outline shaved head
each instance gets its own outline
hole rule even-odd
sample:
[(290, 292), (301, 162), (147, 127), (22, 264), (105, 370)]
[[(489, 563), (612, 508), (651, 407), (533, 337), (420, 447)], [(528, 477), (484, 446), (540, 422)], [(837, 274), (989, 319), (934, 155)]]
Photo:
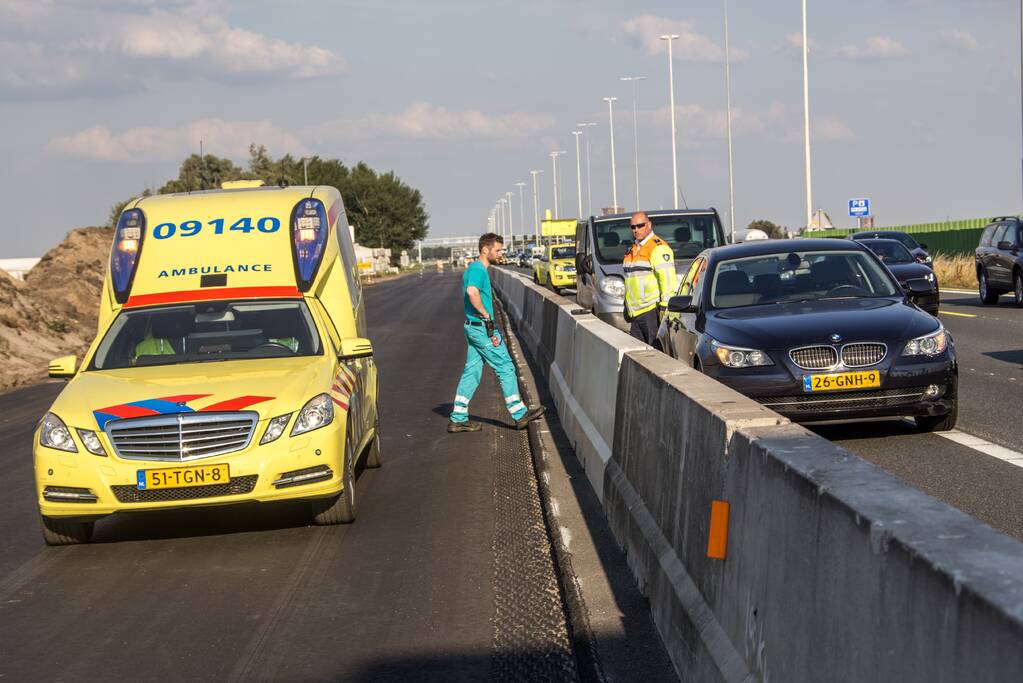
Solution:
[(645, 239), (652, 231), (652, 226), (646, 213), (642, 211), (633, 213), (629, 221), (633, 231), (633, 237), (638, 241)]

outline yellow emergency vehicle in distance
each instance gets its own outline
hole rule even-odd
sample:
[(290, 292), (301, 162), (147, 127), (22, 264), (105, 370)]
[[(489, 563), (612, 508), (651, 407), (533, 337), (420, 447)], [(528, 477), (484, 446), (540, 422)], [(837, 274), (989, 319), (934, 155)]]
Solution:
[(98, 333), (79, 366), (74, 355), (50, 362), (49, 375), (70, 379), (35, 431), (33, 452), (37, 499), (47, 544), (87, 543), (97, 519), (120, 512), (260, 501), (309, 500), (316, 524), (352, 522), (356, 516), (355, 465), (363, 457), (367, 468), (380, 465), (377, 407), (377, 372), (368, 333), (358, 267), (341, 196), (334, 187), (247, 187), (252, 183), (225, 183), (222, 190), (145, 197), (128, 203), (117, 224), (101, 300)]
[(542, 286), (548, 286), (556, 293), (560, 294), (562, 288), (576, 286), (575, 243), (561, 243), (546, 246), (540, 258), (534, 265), (534, 282)]

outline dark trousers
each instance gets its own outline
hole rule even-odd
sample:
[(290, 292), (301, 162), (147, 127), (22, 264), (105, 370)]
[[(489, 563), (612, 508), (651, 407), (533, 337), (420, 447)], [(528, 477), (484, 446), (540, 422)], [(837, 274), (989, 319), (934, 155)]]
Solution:
[(659, 321), (657, 308), (636, 316), (630, 316), (631, 327), (630, 328), (630, 335), (652, 346), (657, 338), (657, 334), (659, 327)]

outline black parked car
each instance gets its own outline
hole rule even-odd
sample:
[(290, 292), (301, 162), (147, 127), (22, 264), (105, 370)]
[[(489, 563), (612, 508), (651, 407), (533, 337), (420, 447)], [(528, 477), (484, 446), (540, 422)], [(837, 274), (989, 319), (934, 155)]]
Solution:
[(910, 299), (919, 307), (925, 311), (934, 315), (938, 314), (940, 300), (939, 285), (935, 274), (930, 267), (918, 262), (906, 248), (899, 241), (887, 239), (861, 239), (857, 241), (863, 244), (873, 251), (895, 277), (904, 289), (908, 289), (908, 280), (915, 279), (922, 279), (930, 283), (930, 291), (922, 294), (910, 292)]
[(1023, 243), (1023, 226), (1017, 217), (1006, 217), (997, 219), (985, 228), (976, 251), (976, 267), (980, 299), (984, 305), (996, 304), (1001, 294), (1012, 293), (1016, 306), (1023, 307), (1023, 257), (1019, 254)]
[[(761, 240), (703, 251), (692, 264), (672, 299), (658, 334), (658, 344), (666, 352), (782, 414), (798, 421), (913, 416), (919, 429), (929, 431), (953, 429), (957, 415), (957, 365), (952, 338), (939, 321), (914, 306), (893, 276), (866, 247), (853, 240)], [(930, 289), (925, 279), (910, 279), (907, 284), (919, 294)]]
[(898, 241), (906, 247), (917, 261), (926, 265), (931, 265), (933, 260), (927, 251), (927, 245), (922, 243), (918, 243), (912, 236), (905, 232), (890, 230), (869, 230), (854, 233), (850, 235), (850, 239), (858, 240), (867, 239), (893, 239)]

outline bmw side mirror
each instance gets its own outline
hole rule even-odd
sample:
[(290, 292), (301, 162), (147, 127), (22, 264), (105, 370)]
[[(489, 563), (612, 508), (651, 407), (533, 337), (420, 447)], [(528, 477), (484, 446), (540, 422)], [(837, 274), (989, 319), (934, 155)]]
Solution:
[(693, 304), (693, 300), (691, 296), (676, 296), (670, 298), (668, 302), (668, 311), (677, 313), (690, 312), (695, 312), (695, 307)]
[(1011, 242), (1007, 241), (1000, 241), (997, 245), (998, 250), (1007, 251), (1011, 250), (1015, 246)]
[(928, 245), (925, 243), (919, 243), (919, 247), (924, 250), (926, 250), (928, 249)]
[(924, 278), (914, 278), (906, 281), (905, 288), (906, 291), (911, 294), (926, 294), (932, 291), (932, 286), (930, 282)]

